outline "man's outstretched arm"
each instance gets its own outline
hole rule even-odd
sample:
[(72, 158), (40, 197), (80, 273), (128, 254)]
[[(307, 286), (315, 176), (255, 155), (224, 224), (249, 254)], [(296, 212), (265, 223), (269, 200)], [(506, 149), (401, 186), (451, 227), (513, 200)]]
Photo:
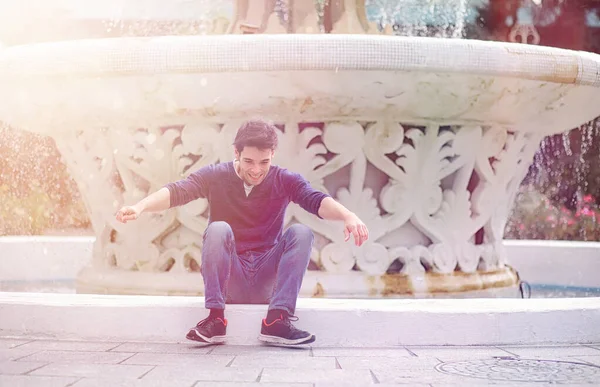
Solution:
[(344, 222), (344, 229), (345, 241), (349, 240), (351, 234), (353, 235), (355, 244), (360, 246), (368, 239), (369, 235), (367, 227), (355, 214), (326, 194), (317, 190), (313, 189), (307, 180), (297, 173), (290, 172), (286, 170), (283, 175), (283, 183), (289, 190), (292, 201), (298, 204), (307, 211), (324, 219), (342, 221)]
[(207, 197), (208, 189), (208, 180), (213, 174), (213, 165), (208, 165), (191, 174), (186, 178), (169, 184), (143, 199), (133, 206), (124, 206), (116, 215), (116, 219), (121, 222), (125, 223), (130, 220), (136, 220), (143, 212), (158, 212), (166, 210), (170, 208), (184, 205), (201, 197)]
[(121, 222), (125, 223), (130, 220), (136, 220), (143, 212), (158, 212), (166, 210), (170, 208), (171, 199), (169, 188), (163, 187), (140, 201), (136, 204), (132, 206), (124, 206), (116, 213), (116, 219)]
[(355, 243), (358, 246), (362, 245), (369, 237), (367, 226), (359, 219), (357, 215), (350, 211), (345, 207), (330, 197), (325, 197), (321, 202), (318, 212), (318, 214), (321, 218), (329, 220), (338, 220), (344, 222), (344, 226), (345, 242), (349, 239), (351, 234), (353, 235)]

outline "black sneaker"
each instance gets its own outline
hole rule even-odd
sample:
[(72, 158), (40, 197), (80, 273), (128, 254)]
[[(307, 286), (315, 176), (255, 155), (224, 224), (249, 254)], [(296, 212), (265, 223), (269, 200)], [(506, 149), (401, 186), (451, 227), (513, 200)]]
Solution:
[(190, 330), (186, 336), (186, 338), (190, 340), (214, 344), (220, 344), (225, 342), (227, 319), (213, 318), (208, 317), (198, 323), (195, 327)]
[(299, 319), (295, 316), (289, 316), (283, 313), (279, 318), (268, 324), (265, 318), (262, 322), (261, 333), (258, 339), (266, 343), (285, 345), (293, 346), (311, 343), (315, 341), (316, 337), (308, 332), (300, 330), (293, 326), (292, 321), (296, 321)]

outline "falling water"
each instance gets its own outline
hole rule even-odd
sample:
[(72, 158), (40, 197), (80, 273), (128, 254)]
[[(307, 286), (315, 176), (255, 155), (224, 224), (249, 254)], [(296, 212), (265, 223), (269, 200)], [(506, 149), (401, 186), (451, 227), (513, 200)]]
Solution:
[[(214, 25), (218, 20), (229, 21), (234, 17), (234, 0), (194, 0), (193, 4), (182, 0), (173, 3), (173, 9), (190, 6), (189, 12), (193, 14), (193, 17), (181, 12), (159, 18), (141, 14), (134, 18), (130, 16), (124, 18), (119, 15), (129, 15), (133, 11), (122, 4), (117, 6), (111, 11), (114, 17), (100, 19), (107, 34), (117, 36), (155, 36), (178, 35), (206, 35), (214, 33), (218, 28)], [(140, 8), (146, 12), (151, 12), (147, 9)]]
[(550, 239), (596, 241), (600, 239), (600, 193), (600, 166), (598, 162), (600, 158), (600, 117), (571, 131), (545, 138), (542, 142), (528, 174), (523, 183), (513, 213), (506, 230), (506, 238), (525, 239)]
[(468, 10), (472, 7), (472, 3), (480, 3), (481, 0), (403, 0), (396, 1), (381, 0), (366, 0), (365, 5), (369, 20), (378, 23), (382, 29), (389, 25), (393, 27), (395, 34), (405, 36), (421, 36), (451, 38), (464, 38), (465, 23), (468, 14)]
[(464, 35), (465, 20), (467, 12), (467, 0), (460, 0), (456, 11), (456, 23), (455, 28), (452, 35), (453, 38), (462, 38)]

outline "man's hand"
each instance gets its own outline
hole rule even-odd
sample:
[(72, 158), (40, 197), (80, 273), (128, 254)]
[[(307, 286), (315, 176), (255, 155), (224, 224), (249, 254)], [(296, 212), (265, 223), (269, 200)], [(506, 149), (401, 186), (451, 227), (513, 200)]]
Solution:
[(141, 214), (141, 210), (137, 208), (139, 207), (133, 206), (124, 206), (117, 212), (116, 217), (116, 218), (119, 222), (126, 223), (131, 220), (136, 220), (139, 216)]
[(345, 237), (344, 241), (348, 241), (352, 233), (356, 246), (360, 246), (367, 240), (369, 235), (367, 227), (356, 215), (352, 213), (344, 221), (344, 233)]

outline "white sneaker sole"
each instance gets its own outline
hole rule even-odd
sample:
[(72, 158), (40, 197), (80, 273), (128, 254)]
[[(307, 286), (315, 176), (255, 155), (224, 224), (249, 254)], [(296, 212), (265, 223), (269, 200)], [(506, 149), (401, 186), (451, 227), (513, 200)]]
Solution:
[(275, 336), (260, 334), (258, 338), (260, 341), (271, 344), (276, 344), (290, 346), (294, 346), (312, 343), (317, 339), (313, 334), (308, 337), (302, 338), (294, 340), (287, 339)]
[(219, 336), (207, 337), (199, 333), (197, 329), (193, 329), (194, 334), (195, 332), (196, 338), (192, 338), (185, 336), (190, 340), (202, 342), (213, 344), (222, 344), (226, 342), (226, 336)]

